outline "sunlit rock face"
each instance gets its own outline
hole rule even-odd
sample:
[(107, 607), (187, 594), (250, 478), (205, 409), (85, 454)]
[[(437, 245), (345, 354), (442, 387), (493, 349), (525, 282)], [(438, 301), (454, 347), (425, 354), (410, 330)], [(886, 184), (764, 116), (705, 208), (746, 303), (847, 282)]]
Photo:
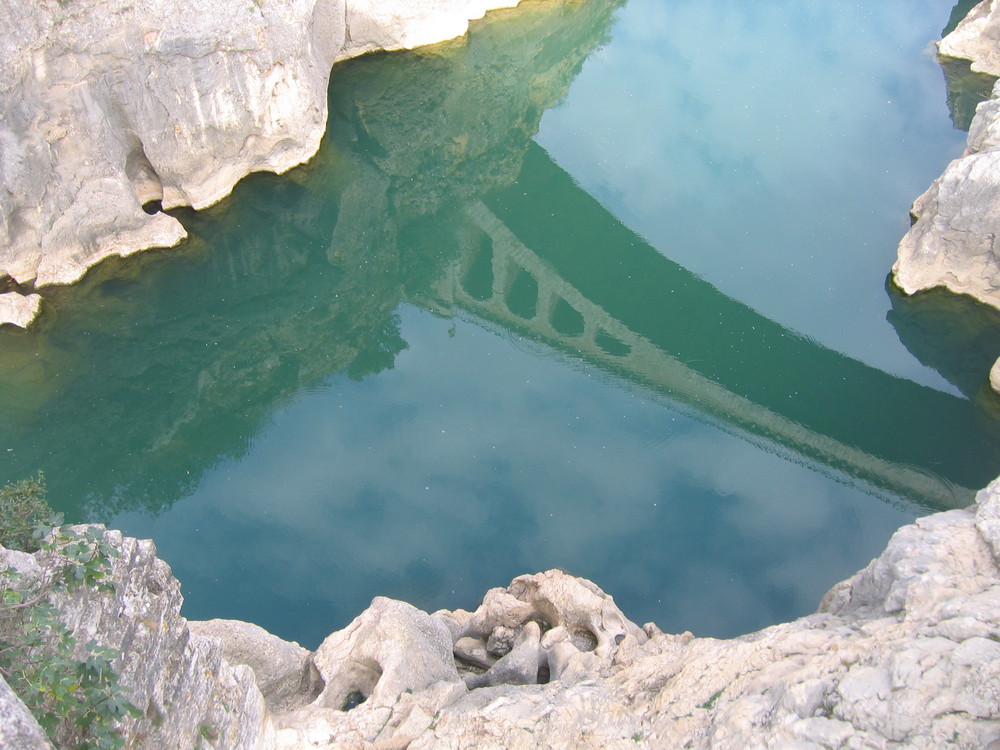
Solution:
[[(182, 206), (205, 207), (223, 198), (244, 175), (258, 171), (282, 172), (311, 158), (325, 133), (328, 78), (334, 61), (379, 49), (400, 49), (441, 41), (465, 33), (470, 19), (481, 17), (489, 8), (516, 5), (516, 0), (423, 0), (419, 2), (356, 0), (305, 0), (235, 3), (154, 0), (133, 5), (120, 0), (24, 3), (3, 0), (0, 11), (0, 184), (5, 198), (0, 202), (0, 277), (40, 286), (74, 281), (103, 257), (176, 244), (186, 236), (180, 223), (157, 209)], [(27, 323), (21, 316), (2, 315), (0, 322)]]
[[(894, 281), (907, 295), (939, 286), (957, 294), (965, 294), (1000, 309), (1000, 251), (995, 242), (1000, 233), (1000, 98), (1000, 90), (994, 88), (991, 99), (980, 104), (970, 126), (967, 147), (963, 156), (950, 163), (943, 174), (914, 202), (911, 212), (915, 222), (899, 245), (897, 260), (892, 269)], [(988, 1), (979, 4), (939, 45), (941, 55), (971, 61), (971, 70), (1000, 76), (1000, 2)]]
[[(118, 552), (111, 560), (107, 579), (113, 586), (103, 591), (95, 587), (80, 587), (71, 594), (62, 589), (49, 590), (44, 598), (58, 609), (61, 619), (78, 639), (74, 658), (85, 659), (85, 644), (92, 640), (121, 654), (113, 663), (128, 700), (139, 709), (139, 714), (122, 718), (118, 724), (131, 747), (154, 748), (194, 748), (207, 733), (217, 738), (219, 748), (264, 748), (273, 746), (273, 732), (267, 722), (267, 710), (252, 669), (243, 665), (232, 667), (223, 658), (223, 649), (217, 639), (192, 634), (180, 612), (182, 601), (180, 585), (167, 564), (158, 558), (152, 541), (129, 538), (116, 531), (104, 531), (103, 540)], [(0, 547), (0, 567), (17, 569), (29, 589), (42, 580), (52, 564), (45, 551), (28, 554)], [(55, 642), (61, 635), (49, 630), (45, 636)], [(1, 738), (9, 738), (6, 725), (0, 732)], [(3, 747), (32, 747), (15, 743)]]
[(957, 26), (939, 43), (939, 51), (942, 56), (972, 61), (972, 70), (1000, 77), (1000, 3), (995, 0), (985, 0), (973, 8)]
[(0, 321), (7, 322), (23, 328), (27, 326), (36, 315), (40, 304), (40, 294), (22, 295), (16, 292), (8, 292), (0, 295)]

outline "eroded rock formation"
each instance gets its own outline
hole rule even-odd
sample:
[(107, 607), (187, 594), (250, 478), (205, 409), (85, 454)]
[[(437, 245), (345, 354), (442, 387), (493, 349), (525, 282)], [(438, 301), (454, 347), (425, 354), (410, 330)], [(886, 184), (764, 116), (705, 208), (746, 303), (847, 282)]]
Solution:
[[(144, 716), (126, 723), (131, 748), (192, 747), (209, 730), (216, 748), (476, 748), (600, 747), (991, 748), (1000, 748), (1000, 483), (999, 479), (978, 495), (976, 506), (930, 516), (899, 530), (879, 559), (828, 593), (815, 614), (729, 641), (664, 633), (651, 623), (639, 628), (593, 583), (555, 570), (516, 578), (507, 588), (489, 590), (478, 609), (425, 613), (405, 603), (379, 597), (345, 629), (332, 633), (313, 654), (244, 622), (187, 623), (180, 615), (179, 585), (149, 543), (106, 531), (106, 538), (123, 554), (113, 562), (116, 592), (57, 597), (54, 602), (81, 635), (121, 650), (122, 679)], [(0, 685), (0, 716), (13, 716), (0, 732), (28, 732), (30, 723)], [(0, 560), (30, 574), (38, 567), (37, 557), (3, 550)]]
[[(112, 560), (110, 578), (114, 592), (82, 587), (72, 594), (57, 590), (49, 597), (82, 646), (92, 639), (122, 653), (115, 665), (132, 702), (142, 711), (141, 717), (124, 719), (122, 727), (133, 746), (147, 748), (193, 748), (207, 735), (217, 736), (217, 747), (264, 748), (273, 746), (273, 733), (265, 704), (250, 667), (232, 666), (223, 659), (223, 649), (218, 640), (193, 634), (180, 613), (182, 600), (179, 582), (172, 575), (168, 565), (156, 557), (153, 542), (123, 537), (119, 531), (106, 531), (105, 538), (120, 554)], [(28, 586), (43, 573), (46, 552), (30, 555), (0, 548), (0, 568), (12, 567), (21, 572), (23, 585)]]
[[(970, 127), (967, 147), (962, 157), (950, 163), (943, 174), (914, 202), (911, 212), (915, 222), (899, 245), (897, 260), (892, 270), (895, 283), (907, 294), (938, 287), (969, 296), (1000, 309), (1000, 249), (996, 239), (1000, 234), (1000, 89), (994, 88), (991, 99), (979, 105)], [(972, 71), (1000, 77), (1000, 0), (986, 0), (974, 8), (939, 44), (940, 55), (970, 61)], [(995, 365), (989, 379), (995, 391), (1000, 387), (1000, 368)]]
[(203, 208), (226, 196), (240, 178), (254, 171), (283, 172), (309, 159), (316, 152), (326, 127), (328, 81), (333, 62), (374, 50), (411, 48), (459, 36), (490, 8), (516, 6), (517, 0), (306, 0), (294, 2), (151, 2), (46, 0), (36, 3), (1, 0), (0, 5), (0, 255), (0, 281), (10, 279), (19, 287), (0, 295), (0, 321), (25, 326), (37, 309), (38, 297), (24, 295), (25, 287), (73, 282), (100, 259), (148, 248), (174, 246), (186, 236), (181, 223), (157, 209), (184, 206)]

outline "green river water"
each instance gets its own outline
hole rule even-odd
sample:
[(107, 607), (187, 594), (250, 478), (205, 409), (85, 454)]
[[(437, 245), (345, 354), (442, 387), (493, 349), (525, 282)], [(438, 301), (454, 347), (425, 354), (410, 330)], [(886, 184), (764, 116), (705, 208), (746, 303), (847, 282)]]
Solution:
[(522, 573), (558, 567), (598, 582), (634, 620), (701, 635), (729, 636), (810, 612), (830, 585), (867, 564), (896, 528), (927, 512), (964, 505), (1000, 471), (1000, 410), (984, 390), (989, 366), (1000, 352), (996, 315), (942, 294), (902, 299), (886, 283), (911, 202), (964, 146), (946, 105), (969, 106), (970, 84), (947, 86), (932, 47), (953, 7), (942, 0), (831, 3), (721, 0), (587, 0), (581, 3), (531, 2), (475, 25), (468, 39), (420, 51), (368, 57), (334, 68), (327, 139), (314, 161), (281, 177), (254, 174), (212, 210), (177, 213), (192, 236), (182, 247), (103, 264), (78, 284), (52, 296), (35, 330), (0, 330), (0, 482), (45, 470), (52, 502), (73, 520), (100, 521), (154, 541), (183, 584), (186, 617), (247, 619), (310, 647), (361, 612), (375, 594), (401, 598), (427, 610), (476, 606), (483, 592)]

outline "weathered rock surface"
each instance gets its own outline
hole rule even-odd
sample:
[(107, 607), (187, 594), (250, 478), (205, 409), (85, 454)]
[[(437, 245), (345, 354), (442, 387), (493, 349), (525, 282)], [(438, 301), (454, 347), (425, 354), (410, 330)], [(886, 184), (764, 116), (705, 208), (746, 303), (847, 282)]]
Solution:
[[(884, 553), (864, 570), (830, 590), (814, 615), (728, 641), (662, 633), (652, 623), (640, 628), (628, 620), (606, 593), (590, 582), (556, 571), (518, 577), (505, 589), (490, 590), (478, 609), (424, 613), (409, 605), (380, 597), (346, 628), (331, 635), (313, 655), (250, 625), (223, 620), (188, 625), (179, 615), (179, 586), (150, 544), (106, 531), (106, 538), (123, 553), (113, 564), (118, 593), (55, 598), (80, 636), (121, 649), (122, 680), (146, 715), (127, 724), (130, 748), (195, 747), (208, 726), (216, 748), (535, 748), (539, 747), (840, 748), (1000, 748), (1000, 478), (968, 508), (930, 516), (897, 531)], [(31, 728), (0, 689), (4, 737)], [(40, 557), (2, 550), (0, 563), (37, 575)], [(267, 692), (282, 684), (284, 704), (268, 712), (253, 678)]]
[(0, 323), (5, 322), (24, 328), (33, 320), (38, 311), (41, 298), (39, 294), (22, 295), (16, 292), (0, 293)]
[[(0, 271), (0, 277), (38, 286), (76, 281), (91, 266), (107, 256), (178, 244), (186, 235), (179, 222), (162, 212), (147, 214), (142, 207), (208, 206), (228, 194), (239, 179), (254, 171), (282, 172), (311, 158), (325, 133), (328, 80), (335, 61), (377, 49), (400, 49), (444, 40), (465, 33), (469, 19), (481, 17), (488, 8), (514, 6), (518, 0), (309, 0), (237, 3), (152, 0), (134, 5), (123, 0), (23, 2), (0, 0)], [(3, 300), (0, 321), (25, 325), (29, 307), (17, 300)]]
[(985, 0), (974, 7), (958, 25), (939, 44), (940, 55), (970, 61), (974, 71), (1000, 77), (1000, 11), (1000, 2), (996, 0)]
[[(462, 652), (472, 637), (507, 643), (510, 651), (483, 674), (499, 678), (467, 681), (472, 689), (419, 691), (401, 694), (391, 707), (362, 704), (346, 712), (313, 713), (308, 735), (315, 747), (345, 746), (435, 748), (505, 747), (887, 748), (1000, 747), (1000, 480), (979, 495), (979, 506), (929, 517), (898, 531), (881, 557), (851, 579), (832, 588), (815, 615), (729, 641), (663, 634), (651, 624), (640, 630), (618, 612), (611, 599), (592, 584), (556, 571), (516, 579), (508, 589), (489, 592), (477, 612), (437, 612)], [(279, 747), (305, 747), (307, 734), (279, 733)], [(525, 684), (531, 664), (543, 666), (550, 678), (546, 684)], [(558, 604), (536, 594), (546, 588), (561, 591)], [(519, 667), (504, 671), (496, 668), (516, 654)], [(614, 623), (604, 641), (594, 622)], [(363, 732), (377, 723), (384, 728), (375, 736)], [(564, 665), (576, 661), (572, 676)]]
[[(895, 282), (907, 295), (939, 286), (959, 294), (967, 294), (986, 304), (1000, 309), (1000, 249), (996, 239), (1000, 234), (1000, 98), (1000, 88), (994, 87), (991, 99), (979, 105), (972, 121), (966, 150), (962, 157), (950, 163), (943, 174), (914, 202), (911, 212), (915, 222), (899, 245), (897, 260), (892, 270)], [(986, 0), (974, 8), (958, 26), (939, 43), (939, 51), (944, 56), (971, 61), (971, 70), (1000, 76), (1000, 0)]]
[[(81, 645), (93, 639), (122, 653), (116, 664), (122, 685), (129, 690), (129, 699), (143, 714), (138, 718), (125, 718), (123, 728), (133, 746), (145, 748), (194, 748), (201, 738), (213, 737), (216, 747), (261, 748), (273, 746), (273, 732), (267, 720), (267, 710), (250, 668), (230, 665), (223, 659), (223, 647), (215, 640), (192, 634), (180, 614), (182, 600), (179, 582), (172, 576), (168, 565), (156, 557), (153, 542), (123, 537), (119, 531), (107, 531), (104, 538), (121, 553), (112, 562), (111, 580), (116, 591), (104, 592), (85, 587), (72, 594), (57, 591), (50, 598)], [(29, 555), (0, 548), (0, 568), (15, 567), (29, 580), (41, 572), (45, 553)]]
[(49, 750), (52, 746), (43, 730), (24, 704), (11, 689), (4, 679), (0, 676), (0, 747), (24, 750)]
[(209, 621), (190, 621), (187, 626), (192, 634), (216, 639), (222, 644), (224, 660), (233, 666), (244, 665), (250, 667), (254, 674), (256, 685), (261, 692), (268, 707), (272, 712), (292, 710), (315, 698), (323, 683), (313, 664), (310, 652), (296, 643), (285, 641), (254, 624), (235, 620), (214, 619)]

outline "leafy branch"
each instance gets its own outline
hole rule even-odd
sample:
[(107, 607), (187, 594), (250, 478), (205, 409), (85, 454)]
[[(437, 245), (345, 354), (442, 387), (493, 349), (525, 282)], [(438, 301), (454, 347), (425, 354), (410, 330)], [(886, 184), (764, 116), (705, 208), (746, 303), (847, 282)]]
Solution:
[(81, 646), (48, 598), (57, 591), (73, 592), (83, 587), (105, 592), (115, 590), (109, 579), (111, 560), (119, 555), (98, 528), (65, 526), (44, 500), (44, 477), (40, 474), (37, 479), (24, 480), (0, 489), (0, 540), (6, 546), (34, 553), (40, 567), (39, 575), (26, 576), (11, 566), (0, 573), (0, 673), (28, 707), (56, 746), (84, 750), (116, 750), (125, 744), (116, 723), (127, 716), (138, 717), (142, 713), (128, 701), (113, 664), (120, 654), (91, 640)]

